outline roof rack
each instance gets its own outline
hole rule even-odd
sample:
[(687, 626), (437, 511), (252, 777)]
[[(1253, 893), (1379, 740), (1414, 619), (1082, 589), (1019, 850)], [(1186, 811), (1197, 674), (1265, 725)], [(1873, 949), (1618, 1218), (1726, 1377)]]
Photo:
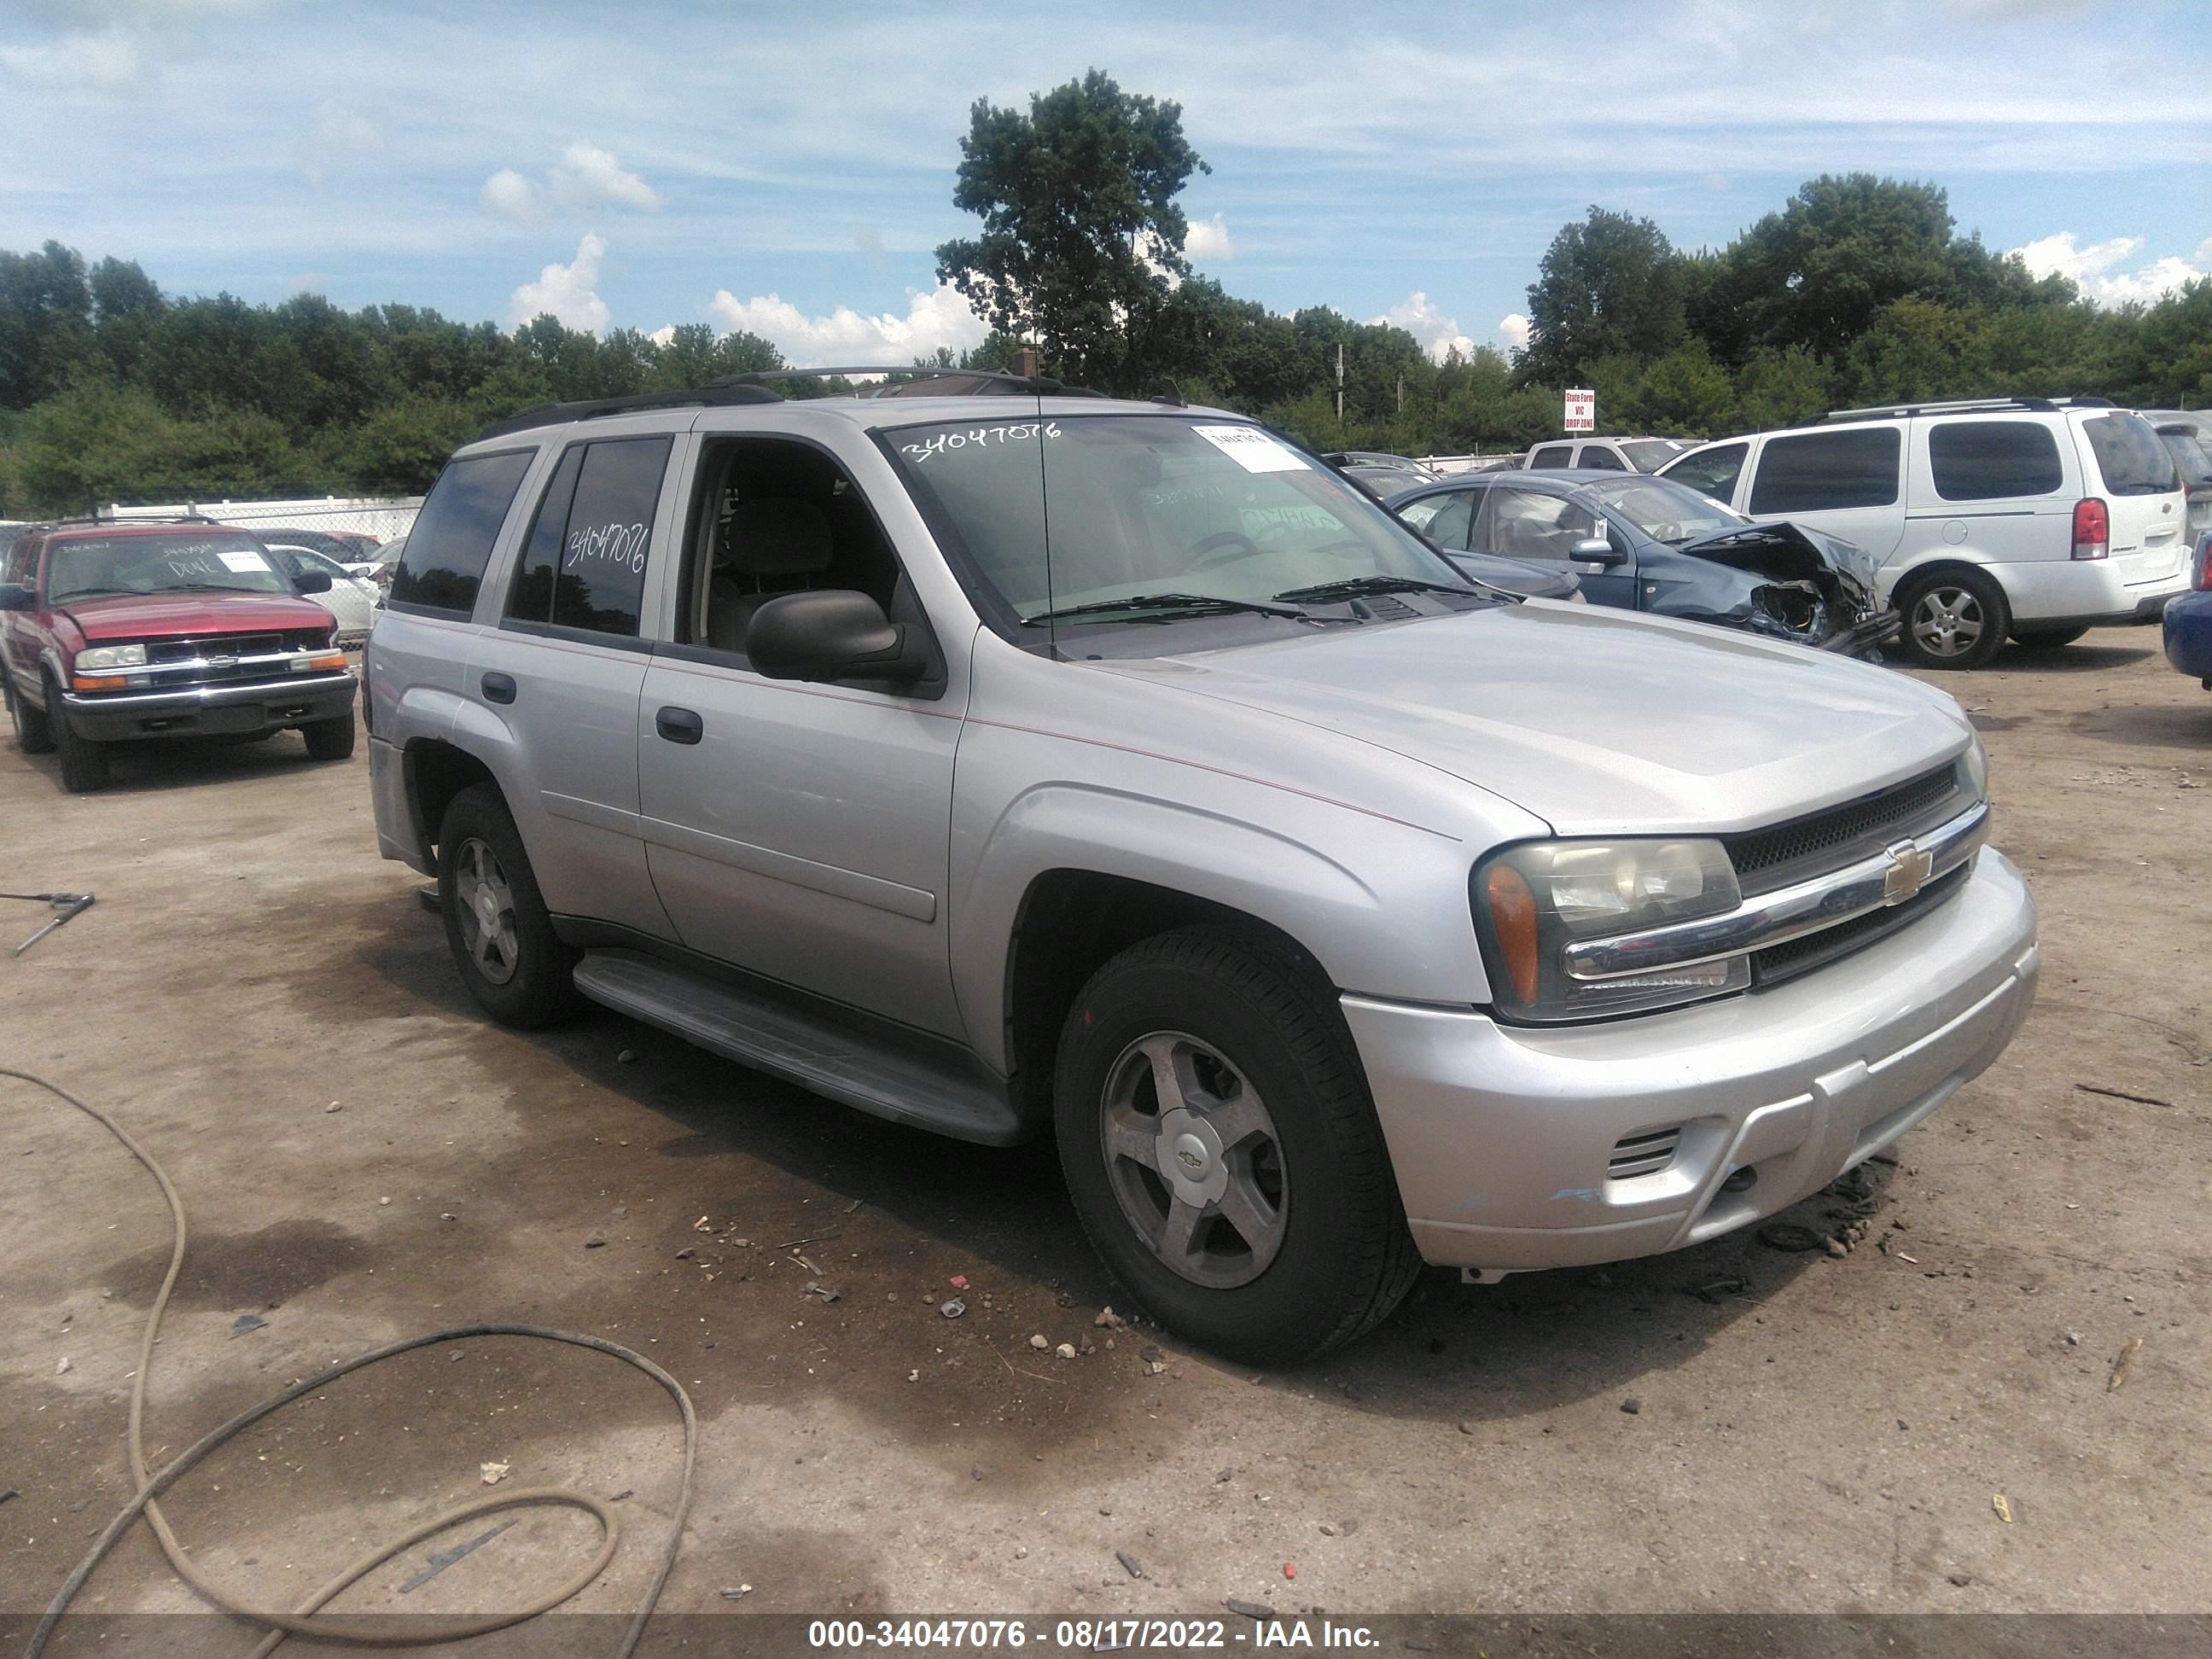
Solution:
[[(1005, 370), (929, 366), (866, 365), (754, 371), (726, 377), (708, 384), (711, 386), (762, 384), (781, 380), (847, 378), (878, 376), (921, 381), (971, 382), (975, 384), (946, 387), (929, 386), (926, 395), (984, 395), (1011, 392), (1083, 397), (1104, 396), (1093, 389), (1069, 385), (1048, 377), (1024, 375)], [(915, 388), (889, 386), (870, 395), (879, 397), (915, 394)]]
[(42, 529), (58, 529), (91, 526), (107, 528), (112, 527), (156, 526), (167, 525), (219, 525), (225, 521), (198, 513), (171, 514), (151, 514), (125, 517), (95, 513), (88, 515), (77, 515), (36, 521), (36, 527)]
[(2066, 408), (2116, 408), (2112, 399), (2091, 395), (2061, 397), (2012, 396), (1976, 399), (1906, 403), (1829, 411), (1822, 419), (1830, 422), (1905, 417), (1916, 416), (2009, 410), (2050, 412)]
[(471, 441), (478, 441), (536, 428), (657, 409), (770, 403), (782, 401), (779, 395), (757, 385), (739, 384), (745, 377), (728, 377), (696, 388), (535, 405), (484, 427)]

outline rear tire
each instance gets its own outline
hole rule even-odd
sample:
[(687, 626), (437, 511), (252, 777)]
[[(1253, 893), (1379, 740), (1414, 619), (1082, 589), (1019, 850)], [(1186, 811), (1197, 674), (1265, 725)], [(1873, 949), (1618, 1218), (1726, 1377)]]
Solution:
[(495, 786), (480, 784), (458, 793), (447, 809), (439, 834), (439, 896), (447, 937), (462, 979), (477, 1001), (496, 1022), (520, 1029), (537, 1029), (570, 1015), (580, 1004), (571, 974), (579, 954), (556, 939), (514, 822)]
[(350, 709), (343, 717), (311, 722), (300, 727), (310, 757), (319, 762), (345, 760), (356, 751), (356, 724)]
[(1167, 933), (1134, 945), (1102, 967), (1076, 999), (1062, 1030), (1054, 1085), (1055, 1128), (1063, 1167), (1083, 1229), (1111, 1271), (1163, 1323), (1204, 1347), (1244, 1364), (1293, 1364), (1361, 1336), (1395, 1309), (1420, 1269), (1365, 1078), (1340, 1012), (1306, 966), (1267, 939), (1222, 928)]
[(4, 692), (17, 746), (25, 754), (37, 755), (51, 752), (55, 748), (50, 718), (46, 711), (33, 707), (17, 690), (3, 666), (0, 666), (0, 683), (4, 683)]
[(1905, 621), (1895, 646), (1899, 657), (1910, 667), (1942, 670), (1973, 670), (1986, 665), (2004, 643), (2012, 629), (2009, 605), (2000, 585), (1977, 569), (1955, 568), (1934, 574), (1911, 577), (1900, 586), (1894, 601)]
[(77, 733), (71, 726), (55, 682), (50, 678), (44, 682), (47, 698), (47, 722), (52, 731), (64, 789), (72, 793), (94, 793), (104, 788), (110, 780), (110, 757), (106, 745)]
[(2089, 631), (2089, 624), (2052, 629), (2016, 629), (2011, 636), (2014, 644), (2025, 650), (2034, 651), (2054, 650), (2078, 641)]

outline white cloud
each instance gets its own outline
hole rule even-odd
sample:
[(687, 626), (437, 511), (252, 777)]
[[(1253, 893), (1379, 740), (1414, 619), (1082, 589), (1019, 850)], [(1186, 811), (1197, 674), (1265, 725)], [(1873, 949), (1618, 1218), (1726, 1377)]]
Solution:
[(517, 327), (544, 313), (550, 313), (569, 327), (597, 333), (605, 327), (611, 313), (595, 289), (607, 243), (597, 234), (587, 234), (580, 240), (575, 258), (568, 264), (550, 264), (543, 268), (538, 281), (518, 285), (512, 297), (509, 319)]
[(672, 343), (675, 337), (675, 325), (665, 325), (659, 328), (651, 331), (647, 337), (657, 345), (665, 349)]
[(1517, 312), (1509, 313), (1500, 319), (1495, 326), (1495, 333), (1515, 349), (1526, 349), (1534, 327), (1530, 318)]
[(942, 282), (932, 291), (909, 290), (909, 309), (903, 317), (888, 313), (866, 316), (842, 305), (826, 316), (809, 316), (773, 292), (740, 301), (727, 288), (717, 291), (708, 309), (724, 331), (745, 331), (769, 339), (796, 367), (822, 366), (850, 361), (903, 363), (946, 345), (957, 354), (981, 343), (989, 331), (955, 287)]
[(366, 115), (327, 101), (319, 106), (300, 144), (301, 166), (310, 180), (319, 185), (331, 173), (382, 151), (384, 144), (383, 134)]
[(2013, 250), (2034, 276), (2062, 275), (2076, 282), (2085, 297), (2106, 307), (2130, 301), (2149, 303), (2212, 271), (2212, 237), (2199, 244), (2190, 260), (2169, 253), (2128, 272), (2116, 269), (2138, 253), (2146, 240), (2138, 236), (2124, 236), (2082, 246), (2074, 232), (2063, 231), (2037, 239)]
[(1217, 212), (1210, 219), (1197, 221), (1189, 224), (1185, 244), (1185, 253), (1193, 259), (1230, 259), (1235, 257), (1237, 248), (1225, 224), (1224, 214)]
[(91, 87), (110, 94), (136, 90), (146, 78), (138, 38), (122, 28), (111, 28), (97, 33), (72, 33), (43, 46), (0, 46), (0, 69), (27, 82)]
[(1407, 299), (1381, 316), (1369, 319), (1370, 323), (1398, 326), (1411, 333), (1431, 358), (1441, 362), (1455, 348), (1463, 356), (1472, 355), (1476, 343), (1462, 331), (1455, 318), (1443, 314), (1429, 299), (1425, 291), (1415, 290)]
[(554, 196), (569, 208), (580, 210), (605, 204), (624, 206), (644, 211), (657, 211), (662, 204), (662, 197), (635, 173), (624, 169), (611, 153), (581, 142), (571, 143), (563, 152), (561, 164), (550, 171), (549, 180)]
[(492, 215), (526, 225), (539, 222), (543, 216), (543, 205), (538, 187), (520, 173), (511, 168), (501, 168), (487, 178), (479, 193), (479, 204)]

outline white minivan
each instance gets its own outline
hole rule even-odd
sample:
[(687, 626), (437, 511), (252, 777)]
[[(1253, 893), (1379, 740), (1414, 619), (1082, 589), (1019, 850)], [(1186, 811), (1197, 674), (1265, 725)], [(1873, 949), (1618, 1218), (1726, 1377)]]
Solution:
[(2027, 398), (1839, 410), (1817, 426), (1727, 438), (1696, 447), (1659, 471), (1758, 518), (1786, 518), (1857, 544), (1880, 562), (1881, 591), (1905, 618), (1897, 650), (1911, 666), (1978, 668), (2009, 639), (2031, 647), (2069, 644), (2095, 624), (2156, 617), (2167, 598), (2188, 587), (2185, 496), (2176, 468), (2152, 428), (2135, 414), (2106, 405)]

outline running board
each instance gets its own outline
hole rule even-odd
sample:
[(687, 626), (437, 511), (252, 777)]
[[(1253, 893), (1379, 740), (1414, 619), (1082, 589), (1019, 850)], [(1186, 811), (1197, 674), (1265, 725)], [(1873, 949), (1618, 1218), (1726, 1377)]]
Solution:
[(937, 1055), (915, 1050), (636, 952), (617, 950), (589, 951), (573, 971), (576, 990), (593, 1000), (734, 1061), (765, 1072), (872, 1115), (974, 1143), (1004, 1146), (1032, 1138), (1002, 1090), (953, 1053)]

